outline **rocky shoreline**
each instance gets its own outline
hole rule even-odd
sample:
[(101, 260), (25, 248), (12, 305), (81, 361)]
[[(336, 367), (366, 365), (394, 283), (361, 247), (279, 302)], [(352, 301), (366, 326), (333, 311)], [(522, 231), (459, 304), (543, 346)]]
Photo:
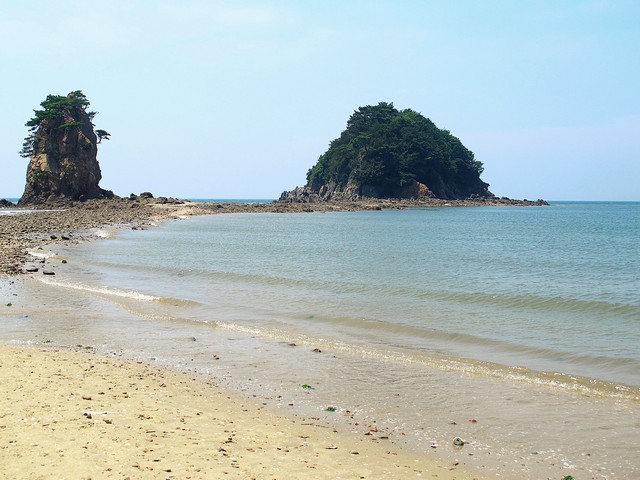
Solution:
[(178, 200), (171, 198), (132, 195), (128, 198), (96, 199), (83, 202), (69, 202), (53, 203), (30, 209), (15, 209), (10, 202), (5, 202), (0, 209), (0, 274), (12, 274), (25, 273), (27, 262), (44, 262), (28, 253), (52, 242), (76, 243), (98, 238), (91, 230), (106, 226), (137, 229), (148, 227), (158, 222), (191, 216), (225, 213), (271, 213), (320, 212), (420, 208), (454, 206), (547, 205), (544, 201), (514, 200), (502, 197), (454, 200), (427, 199), (423, 200), (365, 199), (357, 201), (325, 202), (287, 202), (277, 201), (269, 203), (228, 203), (218, 202), (204, 203)]

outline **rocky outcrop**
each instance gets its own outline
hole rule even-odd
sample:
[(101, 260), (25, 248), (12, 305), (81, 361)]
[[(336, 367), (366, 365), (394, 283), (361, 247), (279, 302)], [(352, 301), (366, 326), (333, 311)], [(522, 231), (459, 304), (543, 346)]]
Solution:
[[(328, 184), (322, 185), (317, 191), (309, 186), (301, 187), (297, 187), (293, 190), (283, 192), (279, 199), (280, 202), (297, 203), (311, 203), (323, 201), (357, 201), (365, 199), (380, 199), (382, 196), (376, 187), (368, 185), (359, 186), (352, 182), (348, 183), (344, 189), (338, 189), (333, 181)], [(433, 192), (424, 184), (414, 180), (412, 180), (401, 190), (396, 198), (401, 199), (420, 200), (436, 198)]]
[(67, 104), (59, 102), (60, 107), (52, 114), (48, 112), (37, 118), (35, 133), (24, 143), (31, 142), (29, 146), (30, 160), (27, 169), (25, 190), (18, 204), (22, 206), (54, 202), (62, 200), (82, 201), (88, 199), (114, 197), (113, 193), (100, 188), (101, 172), (97, 159), (97, 146), (98, 140), (89, 114), (85, 110), (87, 103), (73, 103), (74, 95), (78, 92), (68, 94), (68, 109), (63, 107)]
[(309, 170), (305, 187), (281, 194), (280, 201), (301, 202), (321, 200), (341, 200), (356, 201), (362, 199), (423, 199), (462, 200), (475, 196), (489, 199), (493, 197), (488, 184), (480, 179), (483, 169), (482, 162), (475, 160), (474, 154), (463, 145), (461, 141), (447, 130), (438, 128), (431, 120), (410, 109), (398, 110), (390, 103), (381, 102), (377, 105), (361, 107), (353, 113), (347, 122), (347, 128), (336, 138), (329, 143), (329, 147)]

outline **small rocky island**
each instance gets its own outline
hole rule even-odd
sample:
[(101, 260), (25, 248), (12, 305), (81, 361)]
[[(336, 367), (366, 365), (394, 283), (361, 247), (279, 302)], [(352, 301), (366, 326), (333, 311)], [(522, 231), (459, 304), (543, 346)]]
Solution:
[(306, 185), (282, 193), (279, 202), (304, 203), (354, 201), (369, 199), (394, 199), (435, 204), (453, 201), (457, 204), (547, 204), (542, 199), (535, 202), (498, 198), (489, 191), (489, 185), (480, 179), (484, 167), (461, 142), (448, 131), (438, 128), (431, 120), (410, 109), (399, 111), (390, 103), (381, 102), (377, 105), (361, 107), (352, 114), (347, 123), (347, 127), (340, 136), (332, 141), (328, 149), (308, 172)]
[(110, 191), (100, 188), (101, 172), (97, 159), (97, 145), (101, 140), (110, 138), (105, 130), (95, 130), (92, 122), (95, 112), (86, 112), (90, 102), (80, 90), (69, 93), (67, 96), (48, 95), (45, 101), (41, 103), (42, 110), (34, 110), (35, 116), (27, 122), (30, 134), (26, 137), (20, 155), (30, 159), (27, 169), (25, 190), (19, 201), (19, 206), (37, 205), (57, 200), (81, 201), (99, 198), (113, 198), (114, 194)]

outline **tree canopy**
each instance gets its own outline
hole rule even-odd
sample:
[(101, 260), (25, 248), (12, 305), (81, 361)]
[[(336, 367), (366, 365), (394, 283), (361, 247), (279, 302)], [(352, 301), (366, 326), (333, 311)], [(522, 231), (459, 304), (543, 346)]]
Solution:
[[(56, 128), (65, 129), (81, 124), (77, 120), (78, 116), (74, 115), (74, 111), (81, 110), (87, 114), (92, 121), (97, 112), (85, 112), (90, 104), (86, 97), (81, 90), (76, 90), (65, 96), (49, 94), (41, 104), (42, 110), (34, 110), (34, 116), (25, 124), (29, 129), (29, 135), (25, 137), (22, 149), (19, 153), (22, 157), (29, 158), (33, 154), (36, 143), (36, 133), (40, 126), (46, 121), (53, 121), (57, 123)], [(105, 130), (101, 130), (100, 140), (105, 139), (109, 139), (109, 135)]]
[(338, 138), (331, 142), (328, 149), (307, 173), (307, 185), (315, 190), (332, 182), (339, 188), (344, 188), (348, 183), (372, 187), (383, 196), (391, 197), (397, 196), (401, 189), (414, 180), (424, 184), (439, 198), (463, 198), (474, 195), (488, 195), (487, 184), (479, 180), (483, 169), (482, 163), (475, 160), (473, 153), (448, 131), (440, 129), (429, 119), (410, 109), (398, 111), (391, 103), (380, 102), (377, 106), (362, 106), (352, 114), (347, 123), (347, 127)]

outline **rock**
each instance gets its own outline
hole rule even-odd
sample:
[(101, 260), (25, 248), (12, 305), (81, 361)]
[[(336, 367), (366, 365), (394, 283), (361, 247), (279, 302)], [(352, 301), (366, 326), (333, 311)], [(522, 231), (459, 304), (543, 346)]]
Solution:
[(0, 199), (0, 208), (8, 208), (15, 207), (15, 204), (5, 199)]
[[(92, 117), (86, 110), (88, 103), (81, 92), (73, 92), (66, 96), (69, 102), (53, 115), (48, 111), (49, 116), (40, 121), (34, 134), (25, 141), (31, 143), (31, 156), (27, 170), (25, 190), (18, 204), (20, 206), (67, 201), (84, 201), (95, 198), (114, 198), (113, 193), (99, 187), (101, 173), (97, 158), (97, 146), (98, 140), (93, 128)], [(75, 98), (86, 102), (73, 103)]]
[(55, 272), (48, 270), (44, 270), (42, 271), (43, 275), (51, 276), (55, 275)]

